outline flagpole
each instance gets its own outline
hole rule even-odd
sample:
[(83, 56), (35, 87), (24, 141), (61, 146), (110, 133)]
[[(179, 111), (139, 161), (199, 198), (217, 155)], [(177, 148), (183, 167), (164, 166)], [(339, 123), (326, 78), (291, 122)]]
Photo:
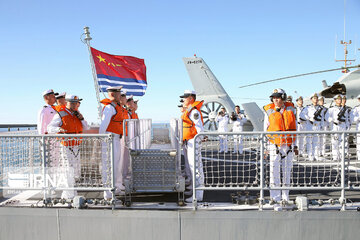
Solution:
[(85, 35), (84, 42), (87, 45), (88, 49), (90, 58), (90, 62), (92, 70), (92, 72), (96, 94), (97, 99), (98, 103), (98, 117), (100, 121), (101, 119), (101, 108), (99, 87), (98, 83), (97, 78), (95, 67), (93, 60), (93, 59), (90, 46), (90, 40), (92, 40), (92, 38), (90, 36), (89, 27), (84, 27), (84, 34), (82, 35)]

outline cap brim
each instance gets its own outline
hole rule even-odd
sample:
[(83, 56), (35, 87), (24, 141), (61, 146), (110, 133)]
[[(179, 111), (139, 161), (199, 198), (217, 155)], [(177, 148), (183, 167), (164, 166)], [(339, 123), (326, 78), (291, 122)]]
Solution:
[(280, 97), (283, 95), (280, 93), (274, 93), (269, 97)]
[(83, 100), (84, 99), (75, 99), (77, 100), (71, 99), (72, 100), (68, 99), (70, 100), (66, 99), (66, 101), (71, 102), (79, 102)]
[(180, 98), (186, 98), (192, 95), (190, 94), (183, 94), (185, 95), (181, 95)]

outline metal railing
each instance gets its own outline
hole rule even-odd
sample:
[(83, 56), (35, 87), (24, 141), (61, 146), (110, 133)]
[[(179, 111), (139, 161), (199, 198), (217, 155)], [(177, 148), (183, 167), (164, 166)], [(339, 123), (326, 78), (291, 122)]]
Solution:
[[(197, 208), (196, 190), (253, 190), (259, 192), (259, 208), (261, 209), (264, 203), (264, 191), (279, 190), (299, 190), (303, 191), (316, 190), (341, 190), (340, 202), (344, 211), (346, 203), (346, 190), (360, 190), (360, 133), (356, 131), (343, 131), (337, 132), (325, 131), (311, 132), (256, 132), (228, 133), (211, 132), (201, 133), (195, 136), (194, 154), (197, 161), (202, 161), (205, 178), (204, 187), (196, 187), (193, 180), (193, 199), (194, 208)], [(281, 152), (281, 145), (289, 145), (285, 153)], [(279, 162), (274, 164), (275, 156), (279, 156)], [(280, 183), (274, 183), (274, 178), (276, 178)], [(287, 164), (284, 159), (289, 157)], [(197, 176), (193, 172), (193, 179)]]
[(38, 190), (42, 192), (44, 200), (54, 197), (53, 193), (57, 191), (63, 191), (61, 197), (76, 195), (74, 191), (112, 191), (114, 201), (113, 152), (113, 138), (111, 134), (82, 134), (40, 135), (18, 135), (9, 134), (0, 136), (0, 187), (3, 191), (4, 197), (8, 192), (10, 196), (14, 191), (7, 190)]
[[(125, 143), (128, 148), (133, 149), (145, 149), (150, 148), (151, 142), (151, 136), (152, 120), (150, 119), (126, 119), (124, 122), (123, 126), (123, 130), (125, 138)], [(127, 134), (124, 133), (126, 132)]]

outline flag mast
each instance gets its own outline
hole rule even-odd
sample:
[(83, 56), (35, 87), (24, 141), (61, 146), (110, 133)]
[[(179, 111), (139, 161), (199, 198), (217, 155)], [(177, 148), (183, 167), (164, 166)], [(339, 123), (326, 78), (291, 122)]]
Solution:
[(98, 115), (100, 121), (101, 119), (101, 109), (100, 96), (99, 87), (98, 83), (97, 78), (95, 67), (93, 60), (93, 59), (90, 46), (90, 40), (92, 40), (92, 38), (90, 36), (89, 27), (84, 27), (84, 31), (83, 35), (85, 35), (84, 41), (83, 42), (87, 45), (89, 53), (90, 58), (90, 62), (92, 70), (92, 72), (96, 94), (97, 99), (98, 103)]

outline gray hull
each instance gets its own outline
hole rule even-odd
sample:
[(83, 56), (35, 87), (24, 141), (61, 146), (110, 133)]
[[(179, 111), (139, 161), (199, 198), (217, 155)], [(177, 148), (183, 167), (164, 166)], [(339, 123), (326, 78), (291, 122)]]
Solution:
[(156, 240), (169, 239), (254, 239), (295, 239), (324, 239), (328, 240), (351, 239), (358, 239), (360, 232), (360, 220), (359, 213), (355, 211), (340, 212), (336, 211), (285, 212), (259, 211), (169, 211), (143, 210), (88, 210), (12, 208), (2, 207), (0, 211), (0, 239), (32, 239), (43, 240), (76, 239), (96, 240), (101, 239), (152, 239)]

